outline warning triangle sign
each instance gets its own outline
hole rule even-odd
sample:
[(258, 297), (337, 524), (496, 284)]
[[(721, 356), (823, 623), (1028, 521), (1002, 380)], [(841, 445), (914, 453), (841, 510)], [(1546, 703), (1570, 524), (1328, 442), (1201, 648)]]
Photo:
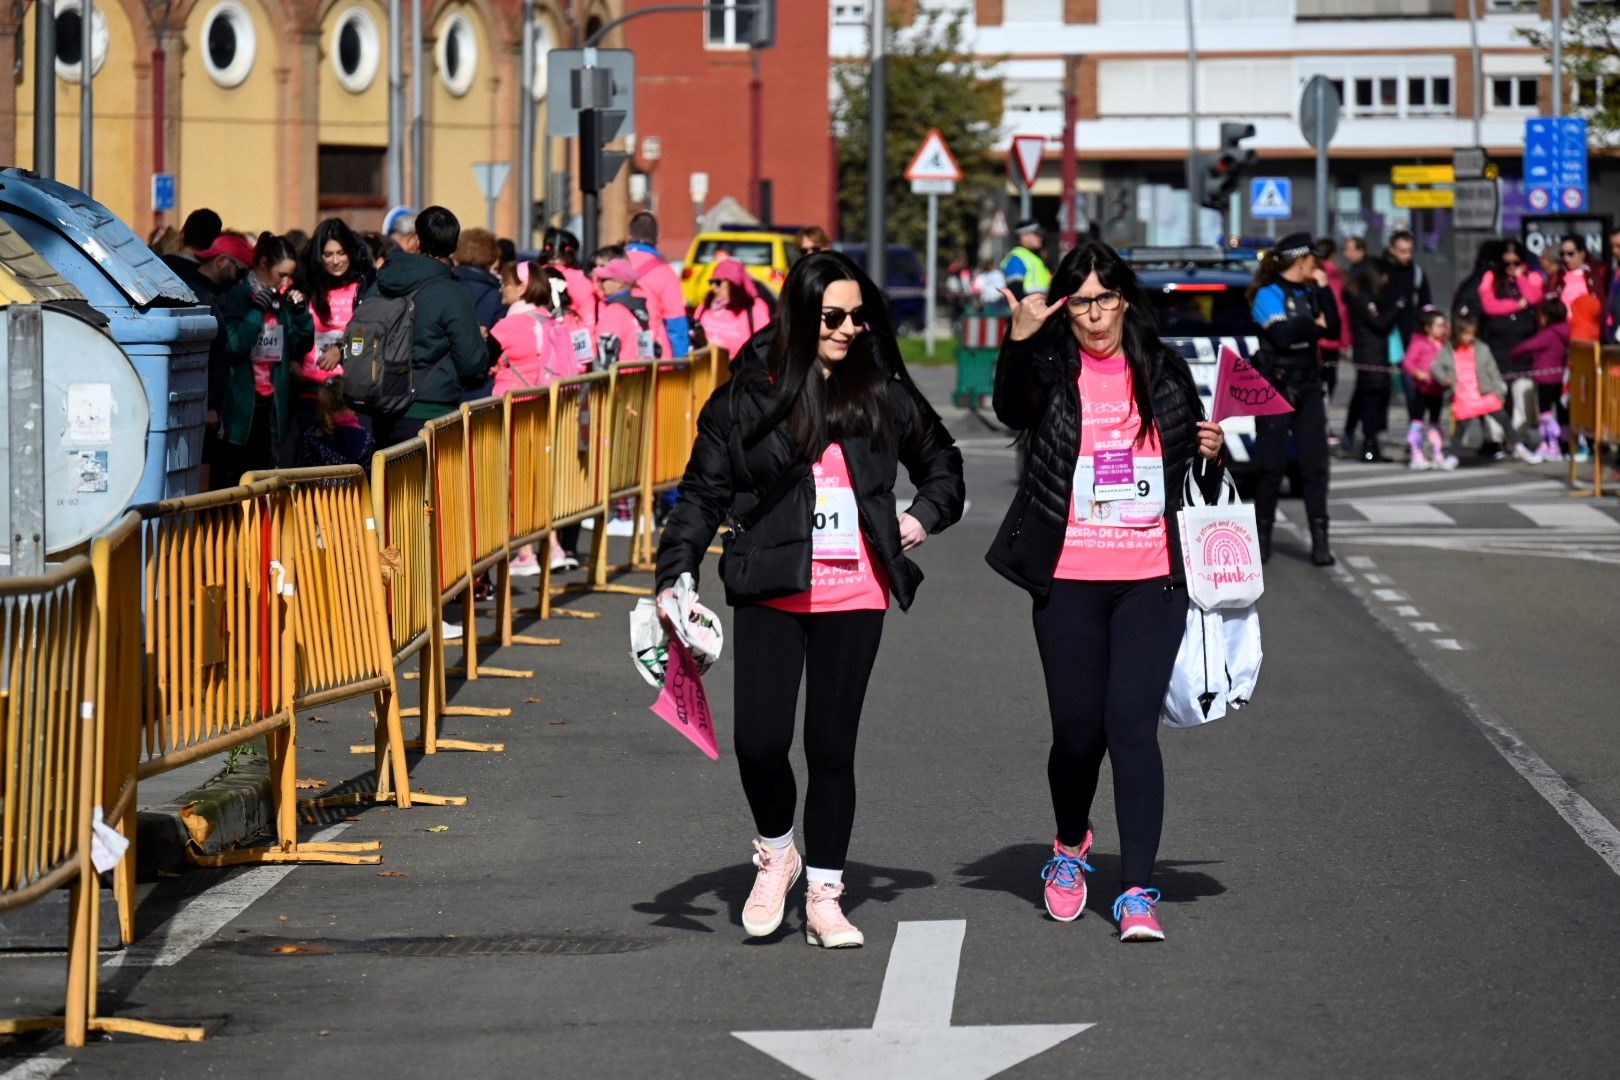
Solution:
[(963, 175), (958, 163), (938, 129), (930, 129), (903, 176), (910, 181), (926, 180), (961, 182)]

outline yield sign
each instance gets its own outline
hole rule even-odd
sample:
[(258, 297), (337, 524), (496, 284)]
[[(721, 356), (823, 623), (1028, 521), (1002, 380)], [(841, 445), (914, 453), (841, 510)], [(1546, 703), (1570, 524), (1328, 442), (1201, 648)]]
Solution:
[(1012, 138), (1009, 162), (1013, 169), (1015, 177), (1020, 180), (1025, 190), (1032, 189), (1039, 171), (1046, 143), (1045, 137), (1037, 135), (1019, 135)]
[(937, 127), (929, 131), (904, 174), (909, 181), (930, 180), (957, 182), (962, 181), (963, 175), (958, 163)]

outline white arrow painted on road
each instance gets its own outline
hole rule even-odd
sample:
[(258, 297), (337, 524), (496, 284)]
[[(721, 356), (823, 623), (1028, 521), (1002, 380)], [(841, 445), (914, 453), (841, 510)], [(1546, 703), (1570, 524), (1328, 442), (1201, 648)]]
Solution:
[(900, 922), (886, 972), (876, 1015), (872, 1028), (773, 1032), (733, 1032), (736, 1037), (813, 1080), (876, 1080), (904, 1076), (925, 1076), (935, 1080), (985, 1080), (1094, 1026), (1090, 1023), (954, 1027), (950, 1025), (966, 920)]

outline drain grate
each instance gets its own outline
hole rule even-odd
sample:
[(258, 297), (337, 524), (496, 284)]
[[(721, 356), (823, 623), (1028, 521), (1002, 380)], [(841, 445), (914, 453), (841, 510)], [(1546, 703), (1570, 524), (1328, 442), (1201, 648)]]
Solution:
[(496, 936), (408, 936), (356, 940), (348, 939), (325, 939), (301, 940), (255, 935), (242, 935), (217, 941), (213, 947), (254, 956), (314, 956), (344, 954), (369, 954), (405, 957), (468, 957), (510, 955), (594, 956), (623, 954), (649, 949), (655, 942), (621, 935), (562, 932), (545, 934)]

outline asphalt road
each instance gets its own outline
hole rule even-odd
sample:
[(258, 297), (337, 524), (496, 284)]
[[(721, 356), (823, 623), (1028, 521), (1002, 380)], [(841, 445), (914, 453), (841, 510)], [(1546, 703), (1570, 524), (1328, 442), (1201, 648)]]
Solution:
[[(417, 786), (472, 796), (466, 809), (364, 810), (345, 837), (383, 839), (385, 867), (342, 867), (198, 874), (154, 885), (140, 912), (148, 943), (201, 941), (168, 967), (131, 962), (103, 972), (104, 1008), (119, 1015), (208, 1023), (208, 1042), (177, 1046), (122, 1037), (72, 1052), (43, 1040), (0, 1047), (0, 1076), (269, 1078), (311, 1074), (419, 1077), (790, 1077), (798, 1074), (732, 1033), (865, 1028), (922, 997), (957, 1025), (1091, 1025), (1000, 1076), (1276, 1077), (1457, 1075), (1503, 1077), (1611, 1075), (1620, 1045), (1620, 878), (1487, 735), (1482, 719), (1523, 736), (1525, 750), (1611, 822), (1620, 816), (1620, 762), (1612, 735), (1617, 560), (1594, 518), (1580, 537), (1466, 515), (1420, 525), (1381, 524), (1358, 503), (1516, 483), (1547, 485), (1545, 499), (1529, 491), (1423, 501), (1444, 509), (1568, 503), (1539, 471), (1505, 465), (1415, 487), (1396, 470), (1343, 466), (1334, 479), (1378, 480), (1335, 496), (1341, 571), (1314, 570), (1281, 541), (1261, 607), (1267, 654), (1253, 705), (1200, 731), (1163, 733), (1170, 799), (1158, 874), (1166, 943), (1121, 946), (1106, 916), (1119, 869), (1107, 773), (1097, 800), (1094, 890), (1085, 918), (1067, 925), (1045, 918), (1037, 875), (1053, 830), (1044, 777), (1048, 725), (1025, 596), (986, 569), (981, 558), (1011, 493), (1012, 457), (1000, 435), (952, 410), (966, 452), (971, 510), (919, 553), (928, 576), (911, 615), (891, 614), (863, 724), (848, 907), (868, 946), (836, 953), (805, 947), (796, 906), (776, 938), (750, 941), (739, 928), (752, 828), (732, 764), (729, 661), (709, 677), (724, 756), (711, 764), (646, 710), (654, 695), (630, 670), (623, 596), (582, 598), (602, 619), (551, 623), (562, 648), (508, 650), (496, 662), (535, 669), (534, 680), (479, 680), (456, 691), (461, 703), (512, 705), (513, 719), (451, 721), (450, 732), (505, 739), (506, 754), (446, 754), (419, 764)], [(303, 774), (340, 782), (366, 761), (343, 753), (364, 722), (351, 707), (304, 727)], [(60, 960), (0, 958), (0, 1004), (49, 1009)], [(1584, 555), (1528, 558), (1459, 532), (1517, 529)], [(963, 922), (959, 957), (917, 952), (918, 924)], [(957, 1043), (934, 1027), (915, 1039), (923, 1047)], [(967, 1042), (949, 1064), (965, 1070), (981, 1051)], [(951, 1075), (899, 1066), (872, 1075)], [(224, 884), (241, 895), (208, 911)]]

